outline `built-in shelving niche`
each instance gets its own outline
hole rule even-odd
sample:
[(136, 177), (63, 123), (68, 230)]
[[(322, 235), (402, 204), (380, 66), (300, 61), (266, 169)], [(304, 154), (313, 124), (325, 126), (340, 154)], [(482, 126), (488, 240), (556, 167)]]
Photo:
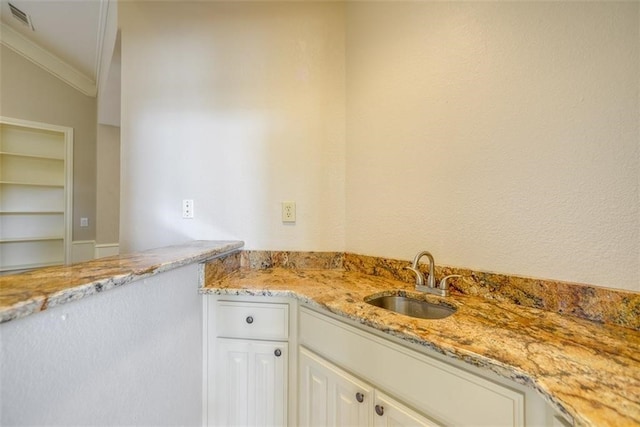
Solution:
[(0, 117), (0, 274), (8, 274), (27, 269), (63, 264), (70, 261), (72, 221), (72, 177), (73, 129), (65, 127), (4, 117)]

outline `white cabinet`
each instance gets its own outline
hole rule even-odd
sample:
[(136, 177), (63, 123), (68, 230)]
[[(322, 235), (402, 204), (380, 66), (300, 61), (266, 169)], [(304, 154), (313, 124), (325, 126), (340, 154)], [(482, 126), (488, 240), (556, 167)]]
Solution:
[(375, 404), (374, 409), (375, 413), (373, 427), (407, 427), (411, 426), (426, 427), (432, 427), (440, 425), (402, 404), (379, 390), (375, 390)]
[(318, 427), (327, 426), (344, 427), (369, 425), (372, 409), (373, 388), (369, 385), (350, 375), (304, 348), (300, 348), (299, 355), (299, 379), (300, 383), (298, 396), (299, 408), (299, 422), (301, 426)]
[(301, 426), (316, 427), (328, 426), (339, 427), (374, 426), (378, 427), (395, 426), (437, 426), (432, 421), (370, 385), (301, 346), (299, 354), (300, 385), (299, 390), (299, 420)]
[[(376, 388), (373, 405), (379, 405), (385, 408), (382, 417), (374, 416), (374, 425), (435, 425), (434, 422), (444, 425), (524, 426), (524, 393), (478, 376), (426, 355), (406, 348), (367, 332), (308, 309), (301, 309), (299, 319), (299, 340), (301, 345), (339, 366), (342, 372), (348, 371), (350, 375), (362, 378)], [(304, 376), (301, 380), (301, 391), (305, 389)], [(300, 352), (301, 364), (305, 353)], [(301, 417), (305, 407), (301, 405)], [(381, 394), (380, 389), (388, 394)], [(414, 408), (417, 413), (408, 408)]]
[(289, 303), (267, 303), (209, 296), (205, 302), (205, 349), (204, 424), (211, 426), (286, 426), (288, 418), (289, 374)]
[(204, 299), (204, 386), (203, 421), (208, 426), (254, 425), (347, 426), (434, 426), (438, 425), (511, 426), (556, 426), (560, 419), (552, 419), (557, 413), (533, 390), (466, 365), (401, 342), (394, 342), (385, 334), (306, 307), (297, 308), (295, 301), (287, 298), (209, 295)]
[(286, 342), (266, 342), (249, 340), (218, 338), (216, 356), (216, 397), (215, 402), (216, 426), (270, 426), (286, 424), (286, 390), (288, 346)]
[(287, 340), (289, 335), (289, 304), (273, 303), (258, 303), (254, 302), (221, 300), (217, 303), (215, 314), (217, 321), (217, 336), (232, 338), (246, 338), (264, 340)]
[(71, 237), (72, 129), (0, 117), (0, 271), (14, 271), (50, 265), (64, 264), (68, 259)]

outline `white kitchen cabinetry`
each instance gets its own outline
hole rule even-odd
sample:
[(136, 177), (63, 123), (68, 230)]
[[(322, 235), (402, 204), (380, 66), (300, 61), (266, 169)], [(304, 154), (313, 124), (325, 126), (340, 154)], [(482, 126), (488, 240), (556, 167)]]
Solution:
[(375, 404), (374, 408), (375, 412), (373, 427), (408, 427), (412, 426), (416, 427), (435, 427), (439, 425), (390, 397), (377, 389), (375, 392)]
[(312, 426), (316, 427), (329, 426), (341, 427), (369, 425), (371, 419), (373, 391), (372, 387), (333, 365), (306, 349), (301, 347), (299, 353), (299, 379), (300, 383), (298, 396), (299, 408), (299, 426)]
[(430, 351), (417, 344), (408, 343), (384, 333), (331, 314), (304, 307), (298, 309), (296, 301), (289, 298), (209, 295), (204, 299), (204, 424), (212, 426), (247, 425), (356, 426), (433, 426), (437, 425), (510, 426), (556, 426), (565, 421), (534, 390), (498, 376)]
[(258, 341), (218, 338), (217, 343), (218, 348), (215, 368), (217, 373), (216, 392), (216, 426), (263, 426), (286, 425), (286, 399), (287, 360), (288, 348), (286, 342), (262, 342)]
[(437, 426), (432, 421), (402, 404), (384, 393), (308, 350), (301, 346), (299, 356), (300, 383), (299, 394), (299, 416), (300, 426), (313, 427), (331, 426), (338, 427), (373, 426), (377, 427), (398, 426)]
[(0, 271), (14, 271), (65, 263), (70, 258), (71, 226), (72, 144), (73, 132), (71, 128), (67, 128), (20, 120), (0, 117)]
[(210, 296), (205, 300), (205, 356), (204, 419), (205, 425), (216, 426), (286, 426), (288, 417), (289, 321), (289, 303), (264, 303), (239, 299)]
[[(299, 320), (299, 340), (301, 345), (331, 361), (342, 374), (362, 378), (376, 389), (372, 404), (384, 407), (384, 417), (373, 416), (374, 425), (431, 425), (524, 426), (524, 393), (478, 376), (431, 357), (406, 348), (367, 332), (308, 309), (301, 309)], [(301, 392), (306, 388), (305, 372), (301, 378)], [(301, 350), (301, 367), (303, 358), (307, 354)], [(306, 408), (301, 402), (301, 416)], [(405, 404), (418, 411), (409, 410)], [(545, 424), (543, 417), (539, 425)]]

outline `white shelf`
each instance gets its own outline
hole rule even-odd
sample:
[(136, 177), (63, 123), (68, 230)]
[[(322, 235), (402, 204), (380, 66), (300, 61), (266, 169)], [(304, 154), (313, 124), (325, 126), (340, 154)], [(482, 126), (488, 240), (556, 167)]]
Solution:
[(51, 215), (64, 214), (64, 211), (0, 211), (0, 215)]
[(37, 159), (53, 160), (58, 161), (64, 162), (64, 159), (62, 158), (50, 156), (36, 155), (19, 153), (11, 152), (6, 152), (0, 151), (0, 156), (6, 156), (19, 157)]
[(63, 265), (64, 263), (62, 260), (54, 262), (46, 263), (39, 263), (27, 264), (7, 266), (0, 266), (0, 272), (18, 271), (53, 266)]
[(14, 238), (10, 238), (0, 239), (0, 243), (18, 243), (31, 242), (50, 241), (54, 241), (58, 240), (61, 241), (65, 238), (61, 236), (44, 236), (42, 237), (34, 237)]
[(59, 126), (0, 117), (0, 266), (0, 271), (12, 273), (40, 267), (63, 264), (70, 259), (71, 227), (72, 213), (73, 129)]
[(27, 186), (43, 187), (60, 188), (64, 188), (64, 184), (54, 184), (38, 183), (20, 182), (4, 181), (0, 181), (0, 184), (5, 185)]

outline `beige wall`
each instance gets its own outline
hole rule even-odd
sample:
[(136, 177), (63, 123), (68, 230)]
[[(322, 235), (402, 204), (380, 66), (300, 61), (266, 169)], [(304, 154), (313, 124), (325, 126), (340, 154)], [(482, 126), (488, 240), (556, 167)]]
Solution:
[(437, 263), (640, 290), (639, 141), (640, 3), (506, 2), (479, 3), (431, 2), (349, 2), (347, 18), (347, 251), (406, 259), (422, 249), (432, 250)]
[[(83, 94), (16, 53), (4, 46), (0, 46), (0, 114), (4, 116), (70, 127), (74, 128), (73, 240), (94, 240), (96, 231), (96, 118), (96, 99)], [(81, 216), (89, 218), (89, 228), (79, 228)]]
[(120, 127), (98, 124), (97, 129), (97, 175), (96, 208), (96, 244), (111, 244), (118, 243), (119, 239), (120, 177)]
[[(345, 83), (344, 34), (344, 8), (340, 3), (238, 2), (184, 2), (179, 8), (170, 2), (126, 2), (119, 4), (122, 45), (121, 246), (124, 251), (142, 249), (192, 239), (242, 239), (253, 249), (339, 250), (344, 247), (344, 133)], [(297, 224), (282, 225), (280, 201), (297, 201)], [(181, 200), (194, 199), (195, 219), (184, 220), (181, 216)]]
[[(423, 248), (431, 250), (440, 264), (640, 290), (639, 145), (639, 3), (505, 2), (227, 2), (182, 4), (128, 2), (121, 4), (122, 46), (122, 175), (121, 236), (125, 249), (140, 249), (191, 239), (244, 239), (250, 249), (342, 250), (407, 259)], [(280, 222), (280, 201), (298, 201), (298, 224), (286, 227)], [(196, 219), (181, 220), (180, 201), (194, 198)]]

